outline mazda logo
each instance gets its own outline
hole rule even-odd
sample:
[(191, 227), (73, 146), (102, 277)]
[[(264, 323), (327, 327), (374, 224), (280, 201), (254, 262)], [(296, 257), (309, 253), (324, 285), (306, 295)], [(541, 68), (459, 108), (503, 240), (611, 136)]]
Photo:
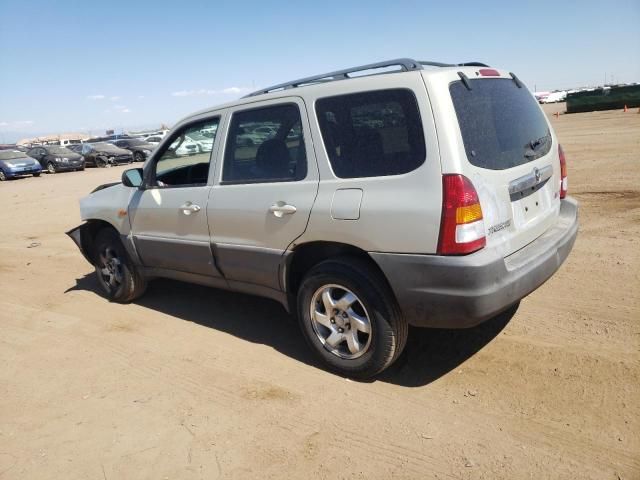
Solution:
[(541, 174), (538, 168), (534, 168), (533, 171), (534, 177), (535, 175), (536, 182), (539, 182), (541, 177)]

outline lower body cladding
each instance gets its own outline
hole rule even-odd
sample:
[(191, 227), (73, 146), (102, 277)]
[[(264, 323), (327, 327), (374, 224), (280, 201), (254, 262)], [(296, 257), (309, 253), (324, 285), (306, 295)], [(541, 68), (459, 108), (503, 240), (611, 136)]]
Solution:
[[(288, 311), (290, 306), (287, 294), (280, 287), (280, 274), (285, 262), (286, 255), (279, 250), (217, 244), (169, 240), (127, 235), (119, 236), (129, 258), (142, 275), (148, 279), (158, 278), (167, 278), (270, 298), (280, 302)], [(65, 233), (74, 241), (89, 264), (95, 265), (96, 260), (91, 253), (93, 249), (92, 237), (88, 224), (84, 223)]]
[(540, 237), (522, 249), (506, 257), (488, 247), (468, 256), (447, 256), (376, 253), (369, 253), (386, 276), (407, 322), (413, 326), (440, 328), (466, 328), (474, 326), (502, 312), (539, 287), (555, 273), (570, 253), (576, 238), (578, 229), (578, 209), (576, 200), (568, 198), (561, 202), (560, 214), (557, 223)]
[[(474, 326), (504, 311), (540, 286), (558, 270), (572, 249), (578, 230), (578, 203), (569, 198), (562, 201), (558, 220), (554, 226), (524, 248), (506, 257), (489, 247), (467, 256), (446, 256), (369, 252), (370, 256), (378, 265), (388, 280), (404, 318), (409, 324), (420, 327), (445, 328), (466, 328)], [(282, 278), (288, 252), (218, 244), (188, 245), (182, 241), (179, 250), (165, 243), (146, 245), (144, 239), (121, 235), (121, 240), (129, 257), (146, 278), (165, 277), (272, 298), (290, 310), (291, 300), (287, 294)], [(78, 246), (89, 263), (93, 264), (91, 236), (87, 230), (87, 223), (66, 232)]]

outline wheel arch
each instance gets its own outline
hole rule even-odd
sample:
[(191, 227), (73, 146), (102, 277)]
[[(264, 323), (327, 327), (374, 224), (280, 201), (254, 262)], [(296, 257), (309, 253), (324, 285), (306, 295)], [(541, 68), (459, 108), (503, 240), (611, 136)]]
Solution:
[(375, 260), (363, 249), (346, 243), (327, 241), (314, 241), (298, 245), (290, 251), (286, 258), (282, 278), (284, 290), (287, 294), (288, 309), (291, 313), (296, 311), (297, 291), (306, 273), (316, 265), (326, 260), (343, 257), (358, 258), (372, 266), (376, 270), (387, 285), (395, 301), (395, 296), (384, 273)]
[(93, 264), (95, 262), (94, 241), (99, 231), (106, 228), (112, 229), (117, 233), (118, 231), (115, 226), (105, 220), (97, 219), (88, 219), (84, 224), (79, 227), (80, 237), (80, 243), (79, 247), (87, 259), (89, 261)]

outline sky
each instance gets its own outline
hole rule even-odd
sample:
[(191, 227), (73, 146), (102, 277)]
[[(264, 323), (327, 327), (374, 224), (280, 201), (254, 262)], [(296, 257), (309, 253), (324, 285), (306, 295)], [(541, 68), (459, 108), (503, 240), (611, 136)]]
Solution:
[(624, 0), (568, 2), (540, 0), (536, 2), (458, 0), (454, 2), (401, 0), (377, 1), (322, 0), (310, 1), (186, 1), (142, 0), (80, 1), (0, 0), (0, 144), (35, 135), (75, 132), (102, 134), (105, 129), (157, 128), (162, 122), (170, 125), (191, 112), (235, 99), (255, 89), (310, 75), (400, 57), (449, 62), (479, 61), (515, 72), (531, 90), (549, 90), (616, 82), (640, 82), (640, 0)]

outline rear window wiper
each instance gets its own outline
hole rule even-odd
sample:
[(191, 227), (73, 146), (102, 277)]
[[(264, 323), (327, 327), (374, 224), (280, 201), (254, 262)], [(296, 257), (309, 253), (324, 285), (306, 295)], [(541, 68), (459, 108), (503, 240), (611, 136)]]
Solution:
[(536, 156), (538, 151), (541, 147), (545, 146), (551, 138), (550, 133), (544, 136), (537, 139), (532, 140), (527, 144), (525, 146), (525, 152), (524, 154), (525, 158), (530, 158)]

